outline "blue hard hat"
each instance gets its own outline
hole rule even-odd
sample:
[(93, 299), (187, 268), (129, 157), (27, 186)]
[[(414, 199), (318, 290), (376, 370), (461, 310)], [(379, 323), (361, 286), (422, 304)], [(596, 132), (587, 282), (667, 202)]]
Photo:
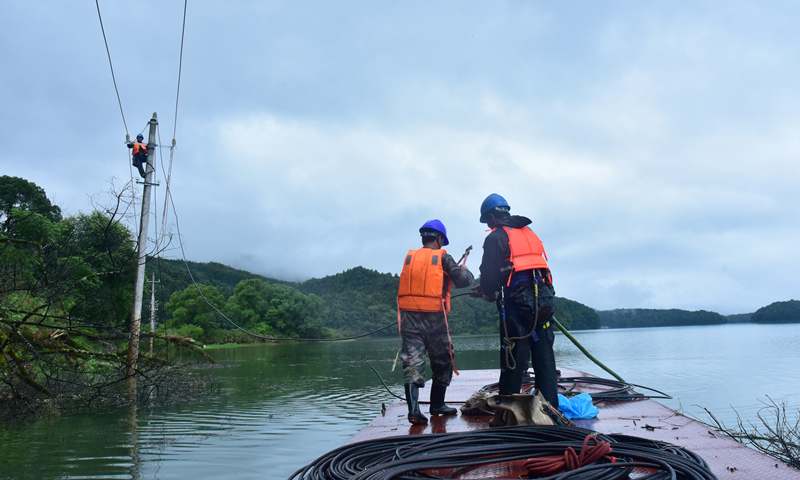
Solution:
[(143, 134), (139, 133), (141, 134), (137, 134), (136, 138), (142, 138), (143, 140), (143, 137), (144, 139)]
[(501, 196), (495, 193), (488, 195), (481, 205), (480, 210), (481, 214), (479, 222), (483, 223), (487, 223), (489, 214), (499, 206), (501, 211), (509, 211), (510, 207), (506, 200)]
[(439, 219), (435, 219), (426, 222), (419, 230), (422, 236), (427, 236), (433, 234), (437, 236), (440, 234), (444, 237), (443, 240), (442, 246), (446, 246), (449, 245), (449, 241), (447, 237), (446, 229), (443, 223)]

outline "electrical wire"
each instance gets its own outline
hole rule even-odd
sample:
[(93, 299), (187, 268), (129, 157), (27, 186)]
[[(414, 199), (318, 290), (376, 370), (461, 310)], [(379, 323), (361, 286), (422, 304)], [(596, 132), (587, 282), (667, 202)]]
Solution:
[[(574, 388), (577, 384), (606, 386), (613, 388), (600, 392), (590, 393), (594, 404), (606, 401), (628, 401), (650, 399), (673, 399), (671, 396), (652, 388), (639, 385), (621, 382), (616, 380), (593, 377), (560, 377), (558, 381), (560, 393), (568, 397), (576, 395), (582, 392), (574, 392)], [(530, 394), (534, 389), (535, 377), (523, 377), (523, 387), (519, 393)], [(370, 367), (377, 376), (389, 394), (405, 402), (406, 398), (393, 393), (380, 374), (374, 367)], [(481, 387), (479, 391), (490, 393), (495, 393), (499, 391), (499, 383), (493, 383)], [(632, 391), (634, 387), (658, 393), (658, 395), (646, 395)], [(572, 384), (573, 388), (566, 388), (566, 384)]]
[(176, 133), (178, 112), (178, 103), (180, 90), (180, 86), (182, 66), (182, 59), (184, 42), (186, 19), (186, 15), (188, 4), (188, 0), (185, 0), (181, 40), (181, 44), (179, 60), (179, 67), (176, 98), (175, 111), (174, 125), (173, 136), (173, 146)]
[(330, 338), (302, 338), (280, 337), (272, 337), (260, 335), (246, 330), (228, 317), (209, 301), (203, 293), (193, 276), (187, 260), (181, 234), (180, 233), (179, 222), (177, 213), (171, 193), (169, 197), (175, 219), (178, 240), (184, 263), (191, 280), (200, 295), (206, 303), (206, 304), (237, 329), (253, 337), (266, 340), (281, 341), (301, 341), (316, 342), (339, 341), (351, 340), (368, 336), (386, 329), (396, 326), (395, 322), (366, 333), (354, 336), (329, 339)]
[(173, 142), (170, 148), (169, 165), (168, 171), (164, 172), (164, 166), (162, 161), (161, 165), (162, 171), (166, 179), (165, 186), (165, 191), (164, 206), (162, 216), (162, 232), (166, 231), (167, 209), (168, 205), (167, 200), (170, 194), (170, 190), (171, 174), (173, 162), (173, 157), (175, 145), (175, 140), (173, 137)]
[[(188, 6), (188, 0), (184, 1), (184, 12), (182, 25), (181, 44), (179, 59), (179, 67), (175, 107), (175, 113), (172, 144), (170, 150), (169, 170), (166, 174), (166, 189), (164, 203), (164, 212), (162, 216), (162, 234), (166, 229), (167, 202), (171, 203), (175, 219), (178, 239), (183, 259), (192, 282), (207, 305), (228, 321), (233, 326), (247, 334), (256, 338), (268, 340), (320, 341), (339, 341), (350, 340), (364, 337), (376, 333), (394, 326), (393, 323), (364, 334), (348, 337), (330, 339), (324, 338), (290, 338), (262, 336), (246, 330), (225, 315), (221, 311), (211, 304), (197, 284), (192, 274), (187, 261), (179, 227), (177, 213), (169, 187), (173, 160), (173, 153), (175, 146), (175, 138), (176, 134), (182, 69), (182, 60), (185, 36), (186, 17)], [(160, 246), (157, 228), (157, 217), (156, 220), (156, 252)], [(157, 130), (159, 149), (162, 144), (160, 134), (160, 129)], [(98, 12), (100, 16), (99, 0), (96, 0)], [(109, 50), (109, 63), (112, 64)], [(118, 101), (120, 95), (117, 90)], [(106, 41), (106, 47), (108, 52), (108, 45)], [(114, 77), (112, 65), (112, 78)], [(102, 30), (102, 18), (100, 21)], [(120, 108), (122, 113), (121, 99)], [(114, 84), (116, 90), (116, 80)], [(127, 134), (127, 125), (125, 125), (126, 130)], [(103, 29), (104, 40), (105, 34)]]
[(99, 0), (96, 0), (97, 11), (106, 48), (114, 86), (118, 100), (120, 110), (124, 126), (126, 131), (126, 135), (129, 134), (126, 123), (123, 110), (122, 104), (115, 78), (110, 52), (101, 16), (99, 4)]
[[(571, 393), (575, 393), (572, 389), (568, 389), (565, 385), (572, 384), (574, 389), (574, 386), (579, 384), (588, 385), (598, 385), (612, 388), (596, 393), (590, 393), (594, 403), (598, 403), (604, 401), (627, 401), (649, 399), (673, 399), (670, 395), (649, 387), (634, 384), (615, 380), (596, 377), (561, 377), (558, 379), (559, 393), (569, 397)], [(523, 377), (521, 393), (531, 393), (534, 388), (535, 380), (535, 376)], [(480, 391), (493, 393), (499, 391), (499, 383), (494, 383), (483, 386)], [(634, 392), (634, 388), (642, 389), (657, 393), (657, 395), (646, 395)]]
[[(373, 366), (370, 367), (377, 376), (389, 394), (403, 401), (406, 401), (406, 398), (398, 395), (391, 391), (390, 389), (380, 374)], [(426, 403), (424, 402), (418, 402), (421, 403)]]
[(608, 435), (577, 427), (553, 426), (511, 426), (455, 433), (397, 436), (363, 441), (340, 447), (323, 455), (291, 475), (288, 480), (381, 480), (427, 478), (459, 478), (468, 473), (470, 478), (485, 478), (490, 476), (477, 469), (484, 467), (506, 467), (505, 471), (520, 469), (519, 462), (546, 457), (564, 457), (567, 450), (581, 451), (590, 436), (594, 441), (609, 443), (613, 457), (605, 456), (593, 463), (573, 470), (546, 477), (550, 479), (593, 480), (626, 480), (635, 468), (638, 477), (653, 480), (713, 480), (717, 478), (702, 457), (684, 448), (664, 442), (614, 434)]
[[(162, 152), (160, 132), (160, 125), (156, 124), (157, 147), (154, 151), (151, 182), (154, 186), (157, 182), (156, 181), (157, 169), (155, 165), (156, 163), (156, 152), (159, 152), (159, 158), (163, 158)], [(157, 208), (153, 208), (154, 226), (155, 252), (159, 252), (160, 240), (158, 232), (158, 227)], [(157, 205), (158, 204), (157, 195), (157, 189), (153, 189), (153, 203)], [(164, 162), (157, 162), (160, 164)]]

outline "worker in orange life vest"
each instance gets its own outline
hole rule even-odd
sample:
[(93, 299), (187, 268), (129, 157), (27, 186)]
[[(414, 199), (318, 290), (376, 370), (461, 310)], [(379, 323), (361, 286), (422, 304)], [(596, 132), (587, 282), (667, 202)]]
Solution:
[(432, 374), (429, 414), (456, 415), (456, 410), (445, 405), (445, 395), (453, 374), (452, 350), (446, 314), (450, 308), (450, 293), (453, 284), (459, 288), (470, 286), (475, 277), (464, 264), (460, 266), (442, 247), (449, 244), (445, 227), (440, 220), (430, 220), (419, 229), (422, 239), (422, 248), (409, 251), (405, 259), (398, 292), (398, 319), (402, 342), (401, 354), (406, 398), (408, 405), (408, 421), (413, 424), (427, 424), (427, 418), (419, 410), (419, 389), (425, 385), (426, 353), (430, 359)]
[(505, 199), (497, 194), (491, 194), (482, 202), (480, 222), (488, 225), (492, 230), (485, 240), (483, 257), (480, 269), (480, 283), (475, 296), (481, 296), (487, 301), (495, 301), (501, 318), (500, 330), (501, 342), (501, 371), (499, 383), (500, 396), (520, 393), (523, 374), (528, 368), (529, 355), (535, 374), (535, 387), (552, 406), (558, 408), (556, 363), (553, 350), (554, 336), (553, 328), (554, 298), (555, 293), (542, 242), (528, 226), (532, 221), (526, 217), (509, 214), (510, 207)]
[(136, 142), (129, 142), (127, 147), (132, 149), (133, 165), (136, 166), (142, 178), (146, 177), (147, 151), (148, 148), (143, 139), (143, 135), (141, 133), (136, 136)]

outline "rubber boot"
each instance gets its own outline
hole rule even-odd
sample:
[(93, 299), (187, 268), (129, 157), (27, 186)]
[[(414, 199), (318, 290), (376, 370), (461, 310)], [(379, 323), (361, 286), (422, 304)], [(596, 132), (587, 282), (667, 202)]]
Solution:
[(445, 404), (445, 397), (447, 386), (439, 384), (433, 383), (431, 388), (430, 401), (430, 408), (429, 413), (433, 415), (457, 415), (457, 409), (449, 407)]
[(418, 400), (419, 396), (419, 387), (412, 384), (406, 384), (405, 389), (406, 399), (409, 411), (408, 415), (408, 419), (411, 424), (428, 424), (428, 419), (421, 412), (419, 408), (419, 404)]

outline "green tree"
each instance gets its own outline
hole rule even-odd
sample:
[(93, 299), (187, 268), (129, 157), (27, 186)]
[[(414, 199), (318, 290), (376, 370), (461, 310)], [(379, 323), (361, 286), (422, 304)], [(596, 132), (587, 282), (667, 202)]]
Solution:
[[(228, 324), (209, 304), (221, 311), (225, 308), (225, 300), (215, 287), (202, 285), (191, 285), (185, 289), (173, 293), (165, 307), (171, 314), (171, 319), (169, 323), (170, 328), (178, 329), (187, 325), (192, 325), (199, 328), (199, 334), (196, 329), (190, 336), (195, 335), (202, 338), (203, 334), (213, 329), (226, 328)], [(202, 291), (202, 295), (198, 292), (198, 288)]]
[(555, 297), (555, 316), (564, 327), (569, 330), (576, 330), (599, 329), (601, 325), (601, 321), (599, 316), (596, 311), (585, 305), (575, 301), (560, 297)]
[(226, 308), (230, 315), (240, 326), (260, 335), (281, 337), (312, 338), (329, 336), (330, 333), (324, 324), (325, 309), (322, 300), (314, 294), (305, 295), (289, 286), (269, 283), (256, 279), (241, 281), (228, 301)]
[[(131, 232), (121, 223), (115, 213), (95, 212), (58, 221), (52, 219), (57, 217), (24, 209), (31, 205), (23, 202), (21, 207), (13, 207), (3, 213), (14, 229), (0, 233), (0, 379), (1, 407), (15, 402), (23, 409), (35, 408), (43, 399), (58, 398), (58, 402), (48, 402), (43, 405), (87, 405), (99, 402), (119, 402), (119, 390), (127, 363), (127, 330), (125, 323), (131, 312), (132, 286), (136, 263)], [(145, 391), (157, 388), (170, 372), (157, 357), (140, 357), (135, 375)], [(187, 339), (161, 336), (163, 340), (183, 344), (209, 359), (206, 354)]]
[(673, 326), (703, 325), (726, 324), (728, 319), (720, 314), (703, 310), (695, 311), (688, 311), (677, 309), (617, 309), (615, 310), (597, 312), (601, 319), (603, 326), (611, 328), (627, 328)]
[(117, 219), (99, 211), (95, 211), (89, 214), (80, 214), (64, 220), (59, 256), (65, 259), (61, 263), (65, 273), (87, 277), (86, 281), (78, 288), (76, 308), (80, 309), (81, 315), (93, 317), (106, 325), (123, 325), (129, 320), (133, 305), (133, 287), (137, 262), (136, 242), (133, 233)]
[(61, 219), (61, 211), (60, 207), (52, 205), (42, 188), (33, 183), (21, 178), (4, 175), (0, 177), (0, 232), (12, 235), (15, 229), (15, 218), (12, 214), (12, 210), (17, 208), (26, 212), (40, 214), (52, 222), (58, 223)]
[(800, 323), (800, 301), (792, 300), (782, 302), (775, 302), (759, 309), (752, 315), (750, 322), (757, 323)]

